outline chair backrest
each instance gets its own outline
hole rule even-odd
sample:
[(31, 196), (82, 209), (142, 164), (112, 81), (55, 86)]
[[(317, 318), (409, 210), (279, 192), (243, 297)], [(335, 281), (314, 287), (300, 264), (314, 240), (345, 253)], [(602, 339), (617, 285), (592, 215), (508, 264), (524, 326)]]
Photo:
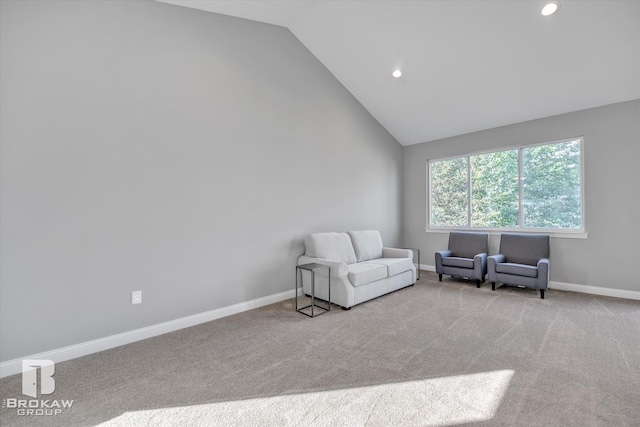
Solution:
[(484, 233), (466, 232), (450, 232), (449, 239), (448, 249), (452, 251), (454, 257), (471, 258), (480, 253), (488, 253), (488, 234)]
[(505, 255), (506, 262), (531, 265), (537, 265), (538, 261), (543, 258), (549, 258), (550, 251), (549, 242), (549, 235), (539, 235), (517, 234), (503, 233), (501, 237), (499, 253)]

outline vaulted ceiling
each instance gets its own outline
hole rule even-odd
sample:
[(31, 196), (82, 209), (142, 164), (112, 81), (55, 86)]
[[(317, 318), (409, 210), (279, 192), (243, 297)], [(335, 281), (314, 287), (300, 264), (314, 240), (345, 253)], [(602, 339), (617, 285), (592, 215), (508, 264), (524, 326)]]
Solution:
[[(404, 146), (572, 111), (640, 98), (640, 0), (617, 1), (561, 0), (558, 12), (548, 17), (539, 13), (546, 2), (537, 0), (510, 0), (342, 1), (276, 1), (158, 0), (165, 2), (287, 27), (335, 76), (372, 115)], [(391, 73), (396, 67), (402, 70), (402, 76), (396, 80)]]

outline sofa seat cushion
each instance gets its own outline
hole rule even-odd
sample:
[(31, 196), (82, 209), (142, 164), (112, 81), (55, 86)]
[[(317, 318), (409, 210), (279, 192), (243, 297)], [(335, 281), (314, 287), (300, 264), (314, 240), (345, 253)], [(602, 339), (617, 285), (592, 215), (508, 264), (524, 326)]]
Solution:
[(361, 286), (387, 277), (387, 269), (386, 265), (366, 263), (357, 263), (346, 266), (348, 267), (348, 277), (353, 286)]
[(496, 263), (496, 272), (499, 273), (530, 277), (534, 277), (534, 278), (538, 276), (538, 270), (536, 266), (526, 265), (527, 264), (505, 263)]
[(305, 254), (306, 256), (326, 259), (337, 262), (348, 264), (356, 263), (356, 256), (349, 235), (345, 233), (326, 232), (328, 233), (312, 233), (305, 241), (306, 250)]
[(382, 257), (383, 242), (380, 233), (376, 230), (368, 230), (366, 231), (351, 231), (348, 233), (351, 239), (357, 260), (359, 262), (380, 258)]
[(364, 264), (373, 264), (382, 265), (386, 266), (388, 276), (393, 276), (411, 270), (413, 265), (413, 260), (409, 258), (381, 258), (372, 260), (368, 261), (365, 261)]
[(474, 268), (474, 263), (473, 259), (468, 258), (454, 257), (442, 257), (442, 265), (447, 266), (472, 269)]

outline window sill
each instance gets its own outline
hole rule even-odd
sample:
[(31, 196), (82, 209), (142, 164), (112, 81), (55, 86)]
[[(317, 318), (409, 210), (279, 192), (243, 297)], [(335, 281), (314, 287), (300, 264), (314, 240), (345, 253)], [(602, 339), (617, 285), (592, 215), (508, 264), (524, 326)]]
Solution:
[(547, 234), (552, 238), (584, 239), (588, 238), (588, 232), (584, 231), (565, 231), (543, 230), (536, 231), (521, 229), (503, 229), (499, 230), (495, 229), (483, 229), (461, 228), (427, 228), (424, 229), (428, 233), (449, 233), (453, 231), (481, 232), (485, 232), (492, 236), (499, 236), (503, 233), (536, 234)]

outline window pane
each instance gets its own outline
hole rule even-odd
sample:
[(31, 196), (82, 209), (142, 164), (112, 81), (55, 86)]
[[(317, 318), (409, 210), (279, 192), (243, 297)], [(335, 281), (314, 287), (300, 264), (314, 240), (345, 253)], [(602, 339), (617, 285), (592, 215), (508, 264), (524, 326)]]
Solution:
[(438, 226), (468, 226), (468, 213), (467, 158), (459, 158), (457, 159), (446, 160), (431, 163), (431, 225)]
[(479, 155), (471, 157), (472, 203), (472, 227), (507, 227), (511, 228), (518, 227), (519, 219), (518, 150), (509, 150)]
[(545, 145), (523, 149), (524, 202), (524, 227), (535, 228), (563, 228), (574, 229), (582, 227), (581, 210), (581, 181), (580, 140), (576, 140), (557, 144)]

